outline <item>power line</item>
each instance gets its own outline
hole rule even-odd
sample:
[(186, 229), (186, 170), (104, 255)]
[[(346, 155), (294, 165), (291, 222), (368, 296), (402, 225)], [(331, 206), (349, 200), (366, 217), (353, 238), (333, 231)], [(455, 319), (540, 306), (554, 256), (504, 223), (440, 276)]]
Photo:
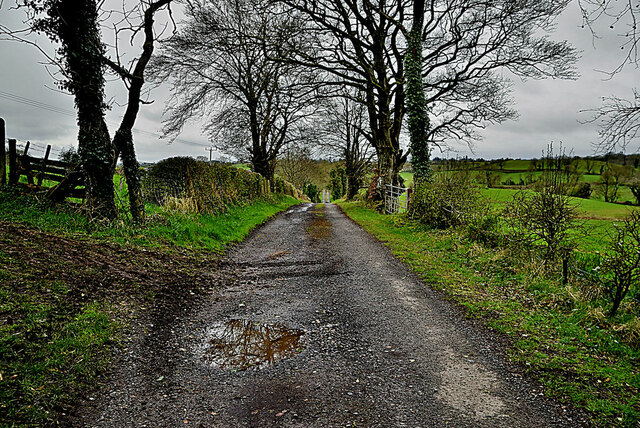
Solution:
[[(10, 93), (4, 91), (0, 91), (0, 98), (44, 110), (61, 114), (72, 117), (76, 117), (76, 112), (59, 107), (55, 106), (35, 100)], [(172, 140), (188, 145), (199, 147), (208, 147), (209, 145), (179, 138), (176, 138)], [(134, 132), (140, 133), (161, 139), (163, 136), (154, 132), (133, 128)], [(110, 120), (106, 121), (114, 126), (118, 126), (117, 122)]]
[(0, 98), (6, 99), (15, 102), (37, 108), (73, 117), (75, 117), (75, 112), (58, 107), (20, 96), (2, 91), (0, 91)]

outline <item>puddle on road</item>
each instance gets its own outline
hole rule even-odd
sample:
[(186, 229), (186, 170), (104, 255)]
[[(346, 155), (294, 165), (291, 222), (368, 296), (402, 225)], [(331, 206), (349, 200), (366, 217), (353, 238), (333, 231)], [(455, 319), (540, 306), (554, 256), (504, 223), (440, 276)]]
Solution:
[(217, 323), (207, 330), (203, 360), (214, 367), (244, 370), (253, 367), (260, 367), (274, 363), (284, 358), (291, 357), (300, 352), (299, 342), (300, 338), (304, 333), (300, 330), (289, 329), (279, 324), (268, 324), (239, 319), (235, 319), (224, 322)]
[(308, 210), (313, 207), (313, 204), (309, 203), (307, 203), (300, 206), (297, 206), (292, 208), (285, 212), (287, 213), (285, 214), (302, 213)]
[(314, 215), (309, 225), (306, 230), (312, 239), (320, 240), (328, 238), (330, 234), (331, 222), (327, 220), (323, 211), (323, 208), (317, 208), (311, 211)]

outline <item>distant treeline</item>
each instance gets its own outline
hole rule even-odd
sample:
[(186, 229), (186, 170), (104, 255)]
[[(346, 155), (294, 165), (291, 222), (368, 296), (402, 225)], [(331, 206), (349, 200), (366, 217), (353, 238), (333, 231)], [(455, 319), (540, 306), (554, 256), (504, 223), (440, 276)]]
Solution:
[[(455, 169), (454, 166), (461, 167), (464, 165), (474, 167), (497, 167), (501, 169), (505, 166), (508, 161), (516, 161), (527, 162), (535, 166), (540, 165), (540, 170), (542, 167), (542, 158), (534, 158), (528, 159), (507, 157), (494, 159), (472, 158), (466, 156), (462, 158), (446, 158), (434, 157), (431, 161), (433, 165), (443, 166), (447, 169)], [(563, 155), (567, 161), (595, 161), (626, 166), (640, 167), (640, 153), (629, 154), (608, 152), (610, 153), (590, 156)]]

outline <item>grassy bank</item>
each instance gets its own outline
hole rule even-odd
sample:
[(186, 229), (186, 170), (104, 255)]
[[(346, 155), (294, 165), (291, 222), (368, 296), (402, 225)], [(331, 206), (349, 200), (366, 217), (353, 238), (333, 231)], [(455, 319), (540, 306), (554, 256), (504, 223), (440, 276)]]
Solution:
[(120, 341), (123, 328), (146, 308), (154, 307), (158, 295), (195, 290), (203, 283), (199, 276), (206, 261), (217, 258), (229, 243), (242, 241), (254, 227), (299, 201), (292, 198), (275, 196), (259, 200), (251, 205), (231, 207), (219, 216), (189, 215), (152, 206), (148, 206), (149, 222), (141, 227), (122, 222), (107, 224), (92, 222), (71, 209), (62, 209), (42, 204), (31, 198), (8, 192), (0, 192), (0, 426), (33, 426), (56, 425), (81, 392), (92, 384), (97, 374), (107, 367), (111, 348)]
[(583, 297), (574, 283), (564, 287), (559, 280), (531, 274), (535, 267), (513, 259), (503, 250), (485, 248), (468, 240), (455, 231), (438, 231), (407, 223), (400, 217), (380, 215), (358, 203), (339, 203), (343, 210), (366, 230), (386, 244), (395, 255), (407, 263), (430, 286), (442, 290), (455, 301), (466, 308), (470, 316), (482, 318), (489, 327), (505, 335), (509, 340), (508, 357), (519, 362), (546, 387), (546, 393), (586, 409), (593, 415), (594, 422), (603, 425), (637, 426), (640, 420), (640, 320), (627, 310), (614, 320), (606, 319), (602, 310)]
[(186, 248), (191, 250), (221, 252), (227, 244), (240, 241), (254, 228), (272, 216), (299, 202), (292, 197), (273, 195), (259, 199), (250, 205), (232, 206), (219, 215), (188, 214), (148, 204), (146, 208), (150, 220), (144, 226), (136, 226), (124, 221), (116, 221), (110, 224), (104, 224), (90, 221), (84, 216), (70, 208), (63, 209), (39, 202), (34, 198), (7, 191), (0, 193), (0, 219), (8, 221), (17, 221), (30, 227), (81, 239), (101, 239), (124, 245), (134, 245), (155, 248)]

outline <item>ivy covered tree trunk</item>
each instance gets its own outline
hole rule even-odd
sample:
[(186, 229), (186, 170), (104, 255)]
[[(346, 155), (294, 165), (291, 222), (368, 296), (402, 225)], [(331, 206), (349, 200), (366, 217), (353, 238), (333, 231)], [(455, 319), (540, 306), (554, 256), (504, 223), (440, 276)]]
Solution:
[(90, 216), (112, 219), (116, 217), (113, 178), (115, 170), (113, 165), (114, 153), (107, 127), (103, 120), (99, 121), (88, 112), (81, 114), (82, 109), (78, 106), (79, 142), (79, 153), (86, 176), (85, 186), (86, 190), (86, 203)]
[(431, 174), (428, 140), (429, 120), (423, 86), (422, 73), (422, 32), (424, 17), (424, 0), (414, 0), (413, 9), (413, 21), (408, 40), (408, 45), (405, 58), (406, 95), (406, 110), (408, 117), (408, 127), (410, 138), (410, 150), (412, 157), (412, 166), (415, 182), (430, 178)]
[(123, 165), (123, 169), (127, 184), (128, 196), (130, 205), (129, 209), (134, 222), (142, 222), (145, 218), (145, 212), (140, 175), (140, 167), (136, 157), (132, 131), (139, 109), (141, 89), (144, 81), (141, 74), (137, 78), (134, 71), (134, 74), (130, 80), (129, 97), (126, 110), (119, 128), (115, 134), (113, 141), (117, 154), (122, 159)]
[(78, 150), (86, 175), (86, 203), (91, 215), (107, 218), (115, 218), (116, 214), (113, 183), (114, 165), (114, 150), (104, 118), (105, 105), (104, 100), (104, 49), (99, 32), (97, 6), (95, 0), (80, 0), (76, 1), (55, 0), (46, 2), (44, 6), (49, 17), (41, 20), (36, 24), (36, 28), (44, 31), (52, 38), (60, 41), (62, 46), (60, 52), (64, 62), (64, 70), (68, 80), (61, 85), (71, 91), (75, 98), (75, 103), (78, 113), (77, 119), (79, 127)]
[(347, 156), (345, 160), (345, 172), (347, 184), (346, 187), (346, 196), (347, 200), (351, 200), (357, 195), (360, 188), (362, 184), (362, 169), (358, 162), (351, 157)]
[(358, 193), (359, 190), (361, 185), (358, 181), (353, 179), (349, 179), (347, 182), (347, 200), (353, 200)]

